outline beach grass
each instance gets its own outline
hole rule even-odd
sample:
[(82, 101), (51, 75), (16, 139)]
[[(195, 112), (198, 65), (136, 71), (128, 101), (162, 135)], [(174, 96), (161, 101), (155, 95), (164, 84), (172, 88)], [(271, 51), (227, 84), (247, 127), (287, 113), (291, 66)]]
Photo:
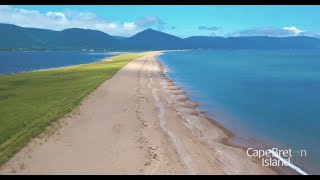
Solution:
[(33, 138), (38, 135), (46, 129), (50, 123), (64, 116), (78, 106), (84, 98), (86, 96), (100, 85), (104, 81), (110, 78), (120, 69), (132, 60), (143, 55), (140, 53), (133, 53), (110, 57), (111, 61), (107, 61), (75, 66), (42, 71), (15, 74), (0, 76), (0, 166), (3, 164)]

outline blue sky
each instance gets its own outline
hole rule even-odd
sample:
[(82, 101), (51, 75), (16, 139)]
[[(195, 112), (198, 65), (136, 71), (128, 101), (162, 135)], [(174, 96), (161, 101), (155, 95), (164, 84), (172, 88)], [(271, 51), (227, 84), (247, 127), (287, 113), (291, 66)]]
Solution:
[(320, 37), (320, 6), (252, 6), (247, 5), (229, 6), (218, 5), (214, 6), (187, 5), (181, 6), (174, 5), (168, 6), (148, 6), (144, 5), (126, 6), (111, 6), (107, 5), (101, 6), (58, 6), (47, 5), (43, 6), (0, 6), (0, 22), (14, 24), (26, 27), (32, 27), (59, 30), (74, 27), (100, 30), (113, 35), (130, 36), (145, 29), (150, 27), (165, 32), (182, 37), (198, 35), (213, 36), (253, 36), (257, 35), (276, 36), (295, 36), (304, 35)]

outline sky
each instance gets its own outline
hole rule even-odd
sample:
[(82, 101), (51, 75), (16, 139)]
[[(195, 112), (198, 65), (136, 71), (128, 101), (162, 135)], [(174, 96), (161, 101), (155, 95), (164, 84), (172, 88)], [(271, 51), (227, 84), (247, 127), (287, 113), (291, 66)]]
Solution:
[(0, 6), (0, 23), (6, 23), (13, 24), (24, 27), (30, 27), (57, 30), (61, 30), (69, 28), (81, 28), (99, 30), (112, 35), (128, 37), (148, 28), (151, 28), (184, 38), (191, 36), (222, 36), (226, 37), (243, 36), (274, 36), (278, 37), (291, 36), (307, 36), (320, 37), (320, 6), (316, 5), (302, 5), (298, 6), (288, 5), (287, 6), (281, 5), (276, 6), (266, 5), (224, 5), (156, 5), (152, 6), (148, 5), (101, 5), (97, 6), (91, 5), (14, 5), (7, 5), (5, 6)]

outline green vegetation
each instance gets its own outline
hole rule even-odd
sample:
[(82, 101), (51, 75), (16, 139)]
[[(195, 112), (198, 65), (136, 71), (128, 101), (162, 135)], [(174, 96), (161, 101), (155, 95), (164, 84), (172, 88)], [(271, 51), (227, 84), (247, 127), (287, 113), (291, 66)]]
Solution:
[(12, 155), (23, 147), (29, 141), (34, 137), (38, 135), (46, 129), (50, 123), (62, 117), (79, 105), (86, 95), (87, 95), (96, 88), (104, 81), (112, 77), (115, 73), (129, 62), (134, 59), (143, 55), (136, 53), (134, 54), (127, 54), (111, 57), (112, 61), (101, 62), (51, 70), (0, 76), (0, 165), (7, 161)]

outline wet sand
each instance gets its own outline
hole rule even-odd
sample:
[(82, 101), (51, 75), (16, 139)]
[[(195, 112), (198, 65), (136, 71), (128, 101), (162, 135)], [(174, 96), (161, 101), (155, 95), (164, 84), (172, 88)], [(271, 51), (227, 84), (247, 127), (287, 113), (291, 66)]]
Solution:
[(226, 130), (206, 117), (204, 113), (197, 110), (197, 105), (189, 101), (185, 93), (170, 80), (164, 77), (162, 65), (155, 59), (160, 52), (147, 52), (143, 57), (135, 59), (119, 71), (115, 76), (101, 84), (94, 92), (90, 94), (74, 112), (56, 122), (52, 127), (53, 134), (44, 133), (32, 141), (5, 164), (0, 169), (0, 174), (277, 174), (273, 170), (261, 166), (260, 162), (256, 159), (248, 157), (243, 149), (227, 145), (224, 141), (230, 136)]

